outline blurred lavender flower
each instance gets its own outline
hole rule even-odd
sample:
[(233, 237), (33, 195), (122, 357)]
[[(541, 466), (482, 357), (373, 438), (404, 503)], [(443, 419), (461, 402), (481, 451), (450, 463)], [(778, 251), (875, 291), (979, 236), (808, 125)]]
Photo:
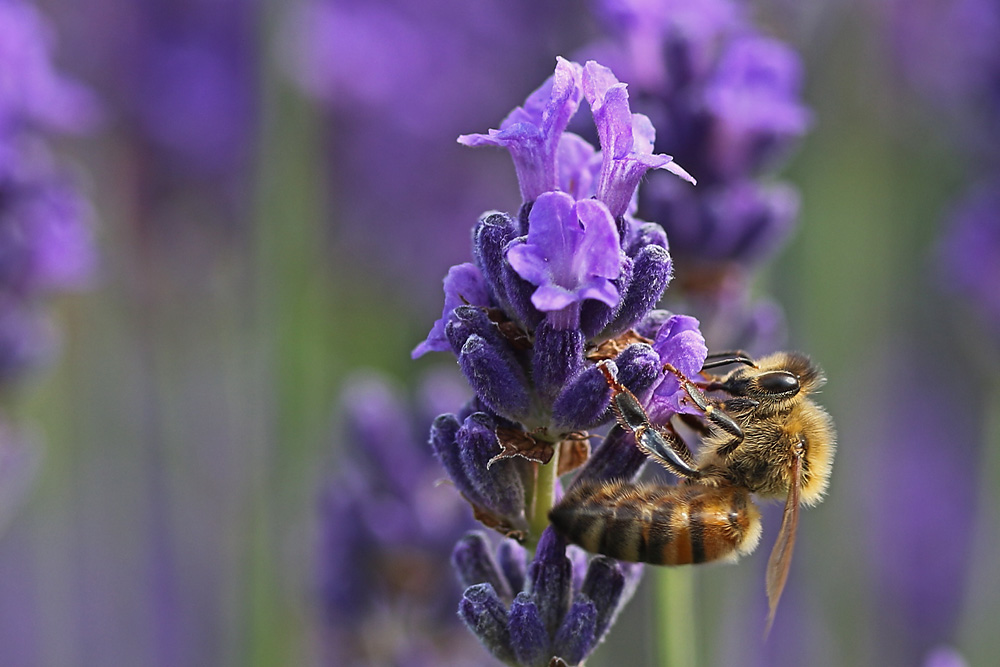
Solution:
[(378, 376), (369, 375), (350, 378), (342, 404), (345, 424), (341, 450), (344, 457), (338, 474), (327, 481), (320, 503), (321, 515), (319, 565), (320, 593), (325, 614), (322, 632), (326, 665), (394, 664), (405, 665), (464, 665), (474, 663), (480, 651), (458, 627), (453, 600), (460, 594), (447, 561), (454, 542), (472, 525), (462, 504), (449, 487), (439, 484), (441, 473), (420, 433), (428, 415), (446, 400), (460, 400), (464, 392), (458, 382), (442, 376), (429, 378), (422, 388), (422, 398), (416, 410), (409, 409), (395, 388)]
[(94, 272), (94, 255), (89, 205), (80, 197), (64, 167), (59, 165), (46, 146), (48, 132), (66, 130), (85, 130), (96, 120), (96, 104), (86, 89), (55, 71), (51, 61), (52, 37), (49, 25), (34, 6), (17, 0), (0, 1), (0, 386), (6, 387), (51, 350), (53, 339), (41, 307), (41, 299), (53, 292), (83, 286)]
[(893, 0), (889, 2), (872, 3), (873, 9), (880, 14), (894, 61), (907, 81), (933, 105), (959, 122), (949, 123), (948, 130), (955, 131), (972, 152), (992, 151), (1000, 134), (1000, 7), (992, 0)]
[(939, 249), (946, 277), (951, 288), (973, 306), (984, 321), (995, 340), (1000, 340), (1000, 179), (994, 177), (990, 182), (981, 184), (956, 205), (950, 221), (950, 227), (946, 230)]
[[(712, 348), (772, 349), (780, 340), (781, 326), (772, 329), (778, 340), (768, 339), (755, 320), (774, 317), (774, 305), (753, 303), (748, 293), (752, 271), (777, 251), (792, 232), (798, 211), (798, 193), (789, 185), (772, 181), (771, 172), (808, 128), (812, 117), (799, 98), (802, 68), (798, 55), (783, 43), (760, 34), (736, 2), (717, 0), (692, 6), (686, 2), (637, 0), (602, 0), (594, 3), (597, 14), (605, 17), (612, 38), (584, 50), (608, 62), (619, 75), (632, 82), (633, 104), (660, 128), (660, 140), (700, 183), (694, 190), (672, 179), (652, 174), (638, 201), (639, 216), (659, 222), (665, 229), (680, 278), (676, 294), (687, 297), (682, 309), (699, 315)], [(727, 321), (716, 326), (713, 319), (722, 316)]]
[[(668, 419), (681, 387), (663, 381), (664, 362), (696, 373), (708, 354), (695, 319), (652, 310), (671, 278), (672, 264), (663, 230), (629, 214), (639, 180), (650, 169), (664, 168), (682, 178), (691, 178), (666, 155), (652, 153), (654, 131), (648, 117), (630, 112), (627, 88), (606, 68), (592, 61), (582, 66), (559, 57), (554, 75), (488, 134), (461, 135), (461, 144), (504, 147), (511, 152), (524, 200), (517, 217), (495, 211), (482, 215), (473, 232), (473, 262), (454, 266), (445, 280), (445, 308), (425, 341), (415, 348), (414, 357), (433, 351), (451, 351), (476, 395), (462, 410), (437, 417), (431, 429), (431, 444), (449, 477), (483, 524), (536, 548), (532, 561), (518, 544), (507, 540), (495, 560), (482, 534), (470, 534), (456, 546), (452, 559), (466, 590), (459, 608), (460, 617), (497, 659), (515, 665), (579, 664), (598, 645), (642, 570), (598, 556), (589, 562), (549, 527), (548, 512), (562, 488), (557, 477), (583, 464), (578, 479), (634, 479), (645, 459), (627, 433), (615, 427), (591, 457), (584, 430), (610, 421), (610, 389), (596, 361), (607, 358), (609, 369), (637, 395), (648, 398), (654, 390)], [(601, 144), (599, 153), (579, 136), (564, 131), (584, 98), (589, 104)]]

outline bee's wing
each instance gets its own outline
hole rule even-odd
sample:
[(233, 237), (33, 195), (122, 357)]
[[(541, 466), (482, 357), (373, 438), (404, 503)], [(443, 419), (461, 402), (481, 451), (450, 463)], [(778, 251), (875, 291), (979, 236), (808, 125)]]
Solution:
[(802, 452), (800, 448), (792, 459), (791, 482), (783, 513), (782, 523), (778, 537), (769, 558), (766, 576), (766, 590), (769, 602), (769, 610), (765, 632), (766, 637), (773, 623), (775, 612), (788, 576), (796, 537), (799, 513), (802, 465)]

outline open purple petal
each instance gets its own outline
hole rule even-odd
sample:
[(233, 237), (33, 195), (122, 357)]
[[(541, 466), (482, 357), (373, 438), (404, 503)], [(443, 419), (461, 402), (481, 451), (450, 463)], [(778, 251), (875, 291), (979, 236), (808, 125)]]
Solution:
[(451, 349), (446, 333), (446, 326), (454, 309), (463, 305), (490, 306), (489, 295), (481, 273), (473, 263), (465, 263), (451, 267), (444, 281), (445, 300), (441, 318), (435, 322), (427, 338), (412, 351), (411, 357), (415, 359), (430, 351), (447, 351)]
[(458, 142), (472, 147), (488, 145), (506, 148), (511, 152), (519, 182), (522, 197), (525, 202), (534, 201), (540, 194), (557, 188), (556, 153), (560, 138), (570, 119), (575, 114), (581, 99), (581, 65), (559, 57), (553, 76), (529, 96), (524, 106), (514, 109), (503, 121), (499, 130), (492, 129), (486, 134), (460, 135)]
[[(700, 372), (708, 353), (704, 338), (700, 332), (698, 319), (685, 315), (672, 315), (660, 328), (656, 335), (653, 346), (663, 364), (669, 363), (686, 376), (691, 377)], [(655, 390), (650, 406), (651, 411), (660, 415), (670, 412), (697, 412), (697, 409), (689, 406), (683, 401), (685, 393), (674, 375), (666, 372), (663, 380)]]

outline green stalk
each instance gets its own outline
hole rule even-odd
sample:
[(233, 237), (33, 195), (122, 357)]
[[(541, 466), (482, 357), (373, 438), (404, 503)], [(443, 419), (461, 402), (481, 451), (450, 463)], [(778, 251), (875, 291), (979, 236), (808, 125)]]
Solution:
[(694, 600), (694, 573), (691, 568), (664, 567), (655, 569), (655, 602), (657, 613), (657, 650), (660, 667), (692, 667), (697, 664), (696, 631)]
[(559, 460), (560, 443), (555, 443), (553, 458), (546, 464), (538, 464), (529, 519), (530, 534), (527, 545), (533, 553), (542, 532), (549, 524), (548, 514), (554, 503), (554, 492)]

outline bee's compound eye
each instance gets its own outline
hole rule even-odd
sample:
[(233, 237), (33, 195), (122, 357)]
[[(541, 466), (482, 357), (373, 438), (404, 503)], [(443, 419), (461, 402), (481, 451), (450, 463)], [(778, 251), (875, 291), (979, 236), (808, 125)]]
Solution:
[(761, 374), (757, 379), (758, 384), (762, 390), (770, 394), (776, 395), (793, 394), (799, 390), (799, 381), (795, 375), (786, 371), (771, 371)]

